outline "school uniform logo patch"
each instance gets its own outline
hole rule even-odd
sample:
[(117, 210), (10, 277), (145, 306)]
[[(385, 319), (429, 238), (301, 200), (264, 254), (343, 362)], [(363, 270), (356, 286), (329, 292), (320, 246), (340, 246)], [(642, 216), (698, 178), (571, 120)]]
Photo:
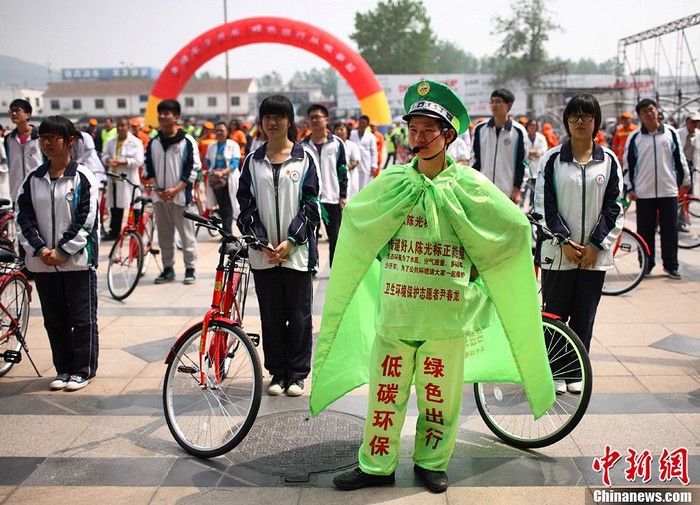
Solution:
[(74, 200), (75, 196), (75, 192), (74, 188), (71, 188), (69, 192), (65, 195), (65, 200), (70, 203), (72, 203)]
[(295, 170), (293, 170), (289, 175), (291, 180), (294, 182), (298, 182), (299, 181), (301, 177), (301, 173), (299, 171)]
[(511, 139), (509, 138), (505, 138), (503, 142), (506, 146), (511, 144)]
[(597, 185), (602, 186), (604, 185), (606, 181), (606, 177), (604, 175), (600, 174), (596, 176), (595, 181)]

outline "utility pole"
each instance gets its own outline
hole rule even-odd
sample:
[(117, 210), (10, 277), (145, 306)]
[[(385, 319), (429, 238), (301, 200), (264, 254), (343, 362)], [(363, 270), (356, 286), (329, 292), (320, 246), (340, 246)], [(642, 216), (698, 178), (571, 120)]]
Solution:
[[(226, 121), (228, 125), (231, 120), (231, 101), (229, 67), (229, 52), (228, 49), (225, 53), (225, 69), (226, 91)], [(227, 7), (227, 0), (223, 0), (224, 12), (224, 24), (228, 24)]]

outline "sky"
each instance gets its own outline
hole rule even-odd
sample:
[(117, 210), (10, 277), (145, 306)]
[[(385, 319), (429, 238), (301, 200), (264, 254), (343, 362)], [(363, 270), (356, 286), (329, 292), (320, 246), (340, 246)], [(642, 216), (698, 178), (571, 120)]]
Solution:
[[(354, 12), (367, 12), (376, 8), (377, 0), (344, 0), (340, 2), (311, 0), (121, 0), (114, 2), (96, 2), (92, 0), (37, 0), (31, 4), (31, 12), (12, 15), (14, 9), (26, 10), (27, 3), (7, 1), (0, 19), (0, 53), (44, 65), (49, 64), (52, 70), (64, 68), (142, 66), (161, 68), (187, 43), (201, 34), (224, 23), (224, 2), (227, 2), (227, 21), (259, 16), (274, 16), (302, 20), (330, 32), (354, 48), (350, 35), (354, 30)], [(663, 9), (654, 9), (653, 15), (636, 0), (549, 0), (547, 4), (554, 20), (562, 26), (561, 31), (552, 33), (546, 48), (549, 56), (575, 60), (590, 58), (600, 62), (616, 57), (618, 40), (700, 11), (693, 0), (663, 0)], [(512, 0), (424, 0), (437, 37), (451, 42), (478, 57), (494, 54), (499, 47), (500, 37), (491, 34), (494, 16), (510, 16)], [(287, 81), (297, 71), (328, 66), (325, 61), (305, 51), (278, 44), (257, 44), (234, 49), (229, 52), (231, 78), (258, 77), (276, 70)], [(225, 57), (221, 55), (212, 59), (199, 70), (222, 76), (225, 72)], [(700, 48), (700, 29), (689, 30), (691, 47)], [(676, 40), (666, 50), (673, 54)]]

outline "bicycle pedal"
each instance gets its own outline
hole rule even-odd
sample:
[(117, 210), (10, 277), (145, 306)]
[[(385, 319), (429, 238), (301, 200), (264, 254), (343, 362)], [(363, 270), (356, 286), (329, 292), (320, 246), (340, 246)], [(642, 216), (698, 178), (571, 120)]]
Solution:
[(256, 348), (257, 347), (258, 347), (260, 343), (261, 338), (259, 334), (252, 333), (248, 333), (248, 336)]
[(192, 366), (182, 365), (177, 367), (177, 371), (180, 373), (184, 373), (193, 375), (199, 372), (198, 367)]
[(160, 254), (160, 250), (159, 249), (151, 248), (150, 251), (151, 254), (156, 255)]
[(12, 350), (8, 350), (3, 353), (3, 358), (5, 362), (16, 364), (21, 362), (22, 356), (21, 357), (21, 352)]

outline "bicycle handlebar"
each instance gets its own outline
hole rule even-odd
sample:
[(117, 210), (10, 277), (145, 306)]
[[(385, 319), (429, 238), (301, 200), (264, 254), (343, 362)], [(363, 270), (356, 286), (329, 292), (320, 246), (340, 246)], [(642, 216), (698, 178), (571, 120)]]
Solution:
[(561, 234), (553, 232), (540, 222), (543, 218), (543, 216), (533, 211), (526, 214), (531, 224), (535, 226), (542, 235), (542, 239), (549, 239), (553, 240), (556, 244), (560, 245), (564, 245), (570, 242), (569, 238)]
[(264, 249), (275, 250), (266, 239), (257, 237), (252, 235), (242, 235), (238, 237), (223, 229), (223, 223), (220, 218), (214, 216), (207, 218), (186, 210), (183, 213), (183, 217), (196, 222), (198, 226), (201, 226), (218, 232), (223, 237), (226, 242), (232, 242), (236, 241), (241, 242), (254, 249), (266, 248)]
[(106, 172), (106, 175), (111, 178), (128, 183), (133, 188), (153, 189), (155, 188), (152, 184), (147, 184), (143, 185), (134, 183), (127, 178), (128, 177), (126, 173), (115, 174), (111, 172)]

